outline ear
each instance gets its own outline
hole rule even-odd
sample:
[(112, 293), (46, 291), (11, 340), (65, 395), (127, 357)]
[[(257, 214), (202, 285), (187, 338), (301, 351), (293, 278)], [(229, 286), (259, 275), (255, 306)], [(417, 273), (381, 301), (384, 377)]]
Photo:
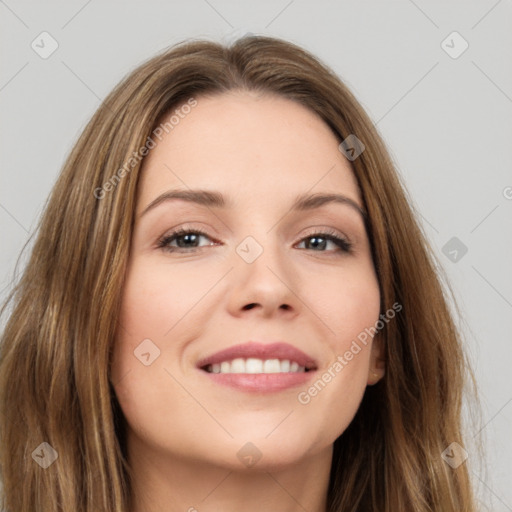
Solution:
[(367, 385), (373, 385), (380, 381), (385, 374), (385, 370), (384, 341), (383, 337), (378, 332), (373, 339), (372, 344), (370, 359), (370, 363), (368, 373), (368, 378)]

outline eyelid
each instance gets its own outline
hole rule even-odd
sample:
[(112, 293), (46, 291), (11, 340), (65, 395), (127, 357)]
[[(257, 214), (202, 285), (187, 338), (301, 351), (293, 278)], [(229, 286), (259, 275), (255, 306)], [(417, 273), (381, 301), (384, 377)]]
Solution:
[(306, 237), (321, 233), (335, 235), (343, 239), (347, 242), (351, 244), (353, 243), (350, 237), (343, 232), (335, 228), (324, 226), (315, 226), (308, 229), (305, 234), (299, 235), (301, 236), (301, 240)]
[(194, 221), (190, 222), (186, 222), (181, 224), (178, 224), (166, 230), (159, 238), (160, 239), (173, 235), (177, 232), (185, 231), (190, 232), (197, 232), (212, 239), (214, 238), (218, 238), (216, 230), (212, 226), (208, 225), (204, 227), (196, 226)]

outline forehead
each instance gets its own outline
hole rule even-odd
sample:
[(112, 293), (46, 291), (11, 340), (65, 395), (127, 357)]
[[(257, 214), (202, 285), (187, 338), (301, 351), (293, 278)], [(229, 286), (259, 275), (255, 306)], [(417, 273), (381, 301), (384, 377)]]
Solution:
[(172, 111), (162, 123), (174, 115), (172, 127), (150, 151), (144, 161), (139, 189), (138, 212), (162, 191), (173, 188), (198, 188), (222, 190), (227, 196), (238, 197), (244, 204), (262, 202), (282, 202), (286, 196), (294, 196), (309, 191), (320, 191), (342, 192), (360, 203), (360, 193), (350, 164), (338, 149), (339, 140), (324, 121), (316, 114), (301, 104), (283, 97), (257, 94), (248, 92), (231, 92), (209, 97), (197, 96), (197, 105), (178, 117)]

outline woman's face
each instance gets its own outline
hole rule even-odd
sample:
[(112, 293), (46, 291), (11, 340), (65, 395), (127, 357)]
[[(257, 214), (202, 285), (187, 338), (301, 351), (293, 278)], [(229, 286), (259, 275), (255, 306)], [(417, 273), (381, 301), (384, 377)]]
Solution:
[[(383, 373), (374, 363), (378, 353), (377, 339), (360, 336), (379, 320), (379, 290), (363, 218), (357, 207), (363, 207), (358, 185), (348, 162), (338, 148), (339, 142), (324, 122), (306, 108), (287, 99), (243, 93), (231, 93), (210, 97), (197, 97), (197, 105), (179, 119), (146, 156), (140, 182), (136, 216), (112, 367), (112, 381), (128, 425), (128, 442), (133, 450), (241, 469), (241, 464), (274, 467), (287, 465), (328, 450), (353, 419), (367, 385), (375, 383)], [(345, 201), (311, 201), (303, 208), (294, 208), (297, 198), (334, 193), (346, 197)], [(183, 192), (203, 200), (161, 199), (172, 191)], [(185, 234), (171, 236), (176, 229), (183, 229)], [(198, 189), (212, 194), (194, 195)]]

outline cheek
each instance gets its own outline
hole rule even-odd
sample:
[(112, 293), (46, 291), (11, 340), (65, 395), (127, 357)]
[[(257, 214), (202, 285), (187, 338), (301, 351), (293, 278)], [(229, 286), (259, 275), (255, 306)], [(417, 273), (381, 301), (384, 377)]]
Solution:
[[(155, 439), (155, 430), (159, 429), (158, 422), (165, 418), (165, 413), (169, 403), (187, 404), (191, 397), (178, 385), (175, 385), (167, 370), (169, 366), (169, 360), (174, 360), (180, 351), (180, 344), (174, 342), (171, 350), (164, 344), (165, 334), (185, 316), (199, 300), (204, 291), (205, 284), (200, 282), (200, 276), (193, 273), (171, 272), (161, 266), (136, 264), (129, 265), (124, 287), (116, 338), (114, 342), (111, 377), (118, 401), (131, 429), (147, 442)], [(168, 435), (178, 438), (182, 438), (182, 425), (170, 422), (164, 426)], [(144, 353), (149, 353), (150, 365), (144, 365)], [(181, 321), (177, 328), (183, 333)]]
[[(335, 269), (331, 272), (327, 271), (313, 277), (306, 274), (302, 277), (302, 281), (308, 288), (303, 291), (304, 296), (311, 297), (310, 307), (321, 321), (329, 335), (327, 341), (333, 355), (343, 354), (350, 346), (352, 341), (360, 335), (364, 338), (368, 328), (373, 327), (379, 318), (380, 308), (380, 292), (377, 278), (370, 260), (354, 265)], [(371, 337), (367, 335), (367, 341), (371, 343)]]
[[(130, 374), (123, 382), (123, 386), (137, 379), (136, 389), (142, 387), (144, 380), (149, 374), (154, 380), (157, 367), (161, 367), (163, 349), (161, 341), (165, 335), (184, 314), (187, 306), (181, 298), (191, 295), (184, 293), (178, 275), (168, 276), (160, 268), (157, 272), (154, 266), (131, 264), (128, 268), (123, 292), (116, 338), (114, 343), (113, 358), (111, 372), (113, 383), (121, 382), (125, 375)], [(153, 361), (150, 366), (145, 366), (135, 357), (148, 352)], [(195, 285), (188, 280), (189, 289), (193, 291)], [(118, 392), (123, 393), (122, 387)]]
[(332, 418), (330, 422), (324, 426), (324, 434), (333, 439), (339, 436), (351, 422), (360, 404), (366, 388), (372, 343), (373, 329), (379, 319), (380, 307), (380, 293), (377, 279), (372, 266), (369, 263), (315, 279), (312, 288), (315, 300), (312, 306), (329, 333), (325, 340), (329, 348), (329, 357), (323, 363), (316, 378), (309, 387), (300, 390), (297, 399), (300, 408), (319, 418)]
[(186, 315), (199, 300), (204, 293), (207, 279), (198, 272), (184, 272), (174, 269), (167, 269), (163, 266), (144, 264), (137, 264), (129, 268), (125, 285), (120, 315), (120, 324), (130, 336), (133, 342), (147, 338), (162, 339), (177, 322)]

